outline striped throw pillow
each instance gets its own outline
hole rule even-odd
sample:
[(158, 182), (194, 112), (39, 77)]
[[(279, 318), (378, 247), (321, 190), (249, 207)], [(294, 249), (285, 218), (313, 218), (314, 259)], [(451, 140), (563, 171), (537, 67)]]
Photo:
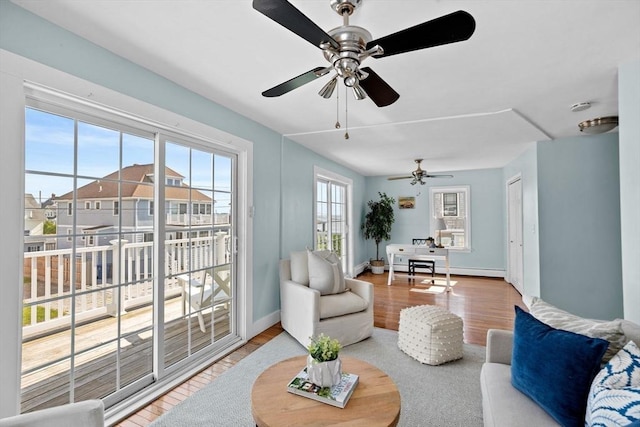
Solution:
[(621, 320), (606, 321), (586, 319), (572, 314), (562, 310), (546, 302), (539, 298), (534, 297), (531, 302), (529, 308), (532, 315), (539, 320), (554, 328), (568, 331), (584, 335), (593, 338), (599, 338), (609, 341), (609, 346), (603, 358), (603, 363), (608, 362), (613, 356), (617, 354), (628, 341), (622, 329)]

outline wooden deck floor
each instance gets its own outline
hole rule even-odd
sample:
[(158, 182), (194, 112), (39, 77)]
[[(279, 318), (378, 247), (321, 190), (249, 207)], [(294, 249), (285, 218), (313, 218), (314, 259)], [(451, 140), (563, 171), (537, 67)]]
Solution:
[[(114, 338), (118, 330), (115, 317), (106, 317), (77, 327), (74, 339), (76, 351), (86, 351), (76, 357), (75, 376), (73, 384), (75, 401), (104, 397), (114, 392), (117, 376), (121, 387), (152, 373), (152, 353), (151, 306), (144, 306), (130, 311), (122, 316), (120, 328), (124, 337), (119, 344)], [(70, 331), (62, 331), (23, 343), (23, 373), (21, 387), (21, 409), (25, 412), (69, 403), (71, 383), (69, 374), (71, 366), (66, 358), (70, 351)], [(167, 300), (165, 307), (167, 319), (175, 319), (165, 325), (165, 363), (170, 365), (230, 334), (229, 311), (223, 304), (215, 308), (212, 328), (211, 310), (204, 316), (206, 332), (201, 331), (196, 317), (182, 318), (181, 297)], [(37, 368), (48, 363), (53, 363), (45, 368)], [(118, 371), (118, 357), (120, 362)]]

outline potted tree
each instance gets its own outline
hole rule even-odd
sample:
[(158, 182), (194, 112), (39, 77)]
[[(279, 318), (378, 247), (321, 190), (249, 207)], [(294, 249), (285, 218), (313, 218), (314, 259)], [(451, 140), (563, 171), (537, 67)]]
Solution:
[(374, 274), (380, 274), (384, 273), (384, 258), (379, 256), (379, 245), (382, 240), (389, 240), (391, 236), (391, 231), (394, 220), (394, 209), (395, 199), (386, 195), (386, 193), (378, 192), (380, 199), (376, 201), (371, 199), (368, 203), (369, 210), (365, 216), (365, 220), (362, 226), (365, 239), (373, 239), (376, 244), (376, 259), (371, 261), (371, 269)]

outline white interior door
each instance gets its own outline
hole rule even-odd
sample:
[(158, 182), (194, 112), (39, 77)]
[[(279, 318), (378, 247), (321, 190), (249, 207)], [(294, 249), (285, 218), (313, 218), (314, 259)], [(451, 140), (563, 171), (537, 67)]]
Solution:
[(508, 183), (508, 268), (507, 280), (522, 294), (524, 292), (523, 281), (523, 242), (522, 219), (522, 183), (520, 177)]

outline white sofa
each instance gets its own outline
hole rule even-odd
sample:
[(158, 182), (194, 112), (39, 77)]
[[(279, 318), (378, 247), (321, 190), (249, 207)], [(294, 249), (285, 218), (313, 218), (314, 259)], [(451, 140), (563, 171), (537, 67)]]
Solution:
[[(372, 284), (361, 280), (344, 278), (348, 291), (330, 295), (321, 295), (319, 291), (309, 287), (308, 279), (298, 278), (298, 282), (292, 280), (290, 259), (280, 260), (280, 292), (281, 310), (280, 314), (282, 327), (306, 348), (310, 342), (310, 337), (315, 337), (322, 333), (340, 341), (343, 346), (355, 343), (371, 336), (373, 332), (373, 317), (374, 293)], [(306, 252), (304, 256), (292, 257), (295, 262), (306, 262)], [(302, 266), (299, 271), (309, 267)]]
[[(512, 386), (511, 381), (511, 366), (513, 339), (513, 331), (490, 329), (487, 335), (486, 359), (481, 371), (481, 385), (484, 427), (546, 427), (559, 425), (554, 419), (531, 399)], [(621, 323), (623, 332), (628, 339), (640, 345), (640, 326), (624, 319)]]
[(88, 400), (80, 402), (44, 409), (7, 418), (0, 419), (0, 427), (104, 427), (104, 406), (102, 400)]

